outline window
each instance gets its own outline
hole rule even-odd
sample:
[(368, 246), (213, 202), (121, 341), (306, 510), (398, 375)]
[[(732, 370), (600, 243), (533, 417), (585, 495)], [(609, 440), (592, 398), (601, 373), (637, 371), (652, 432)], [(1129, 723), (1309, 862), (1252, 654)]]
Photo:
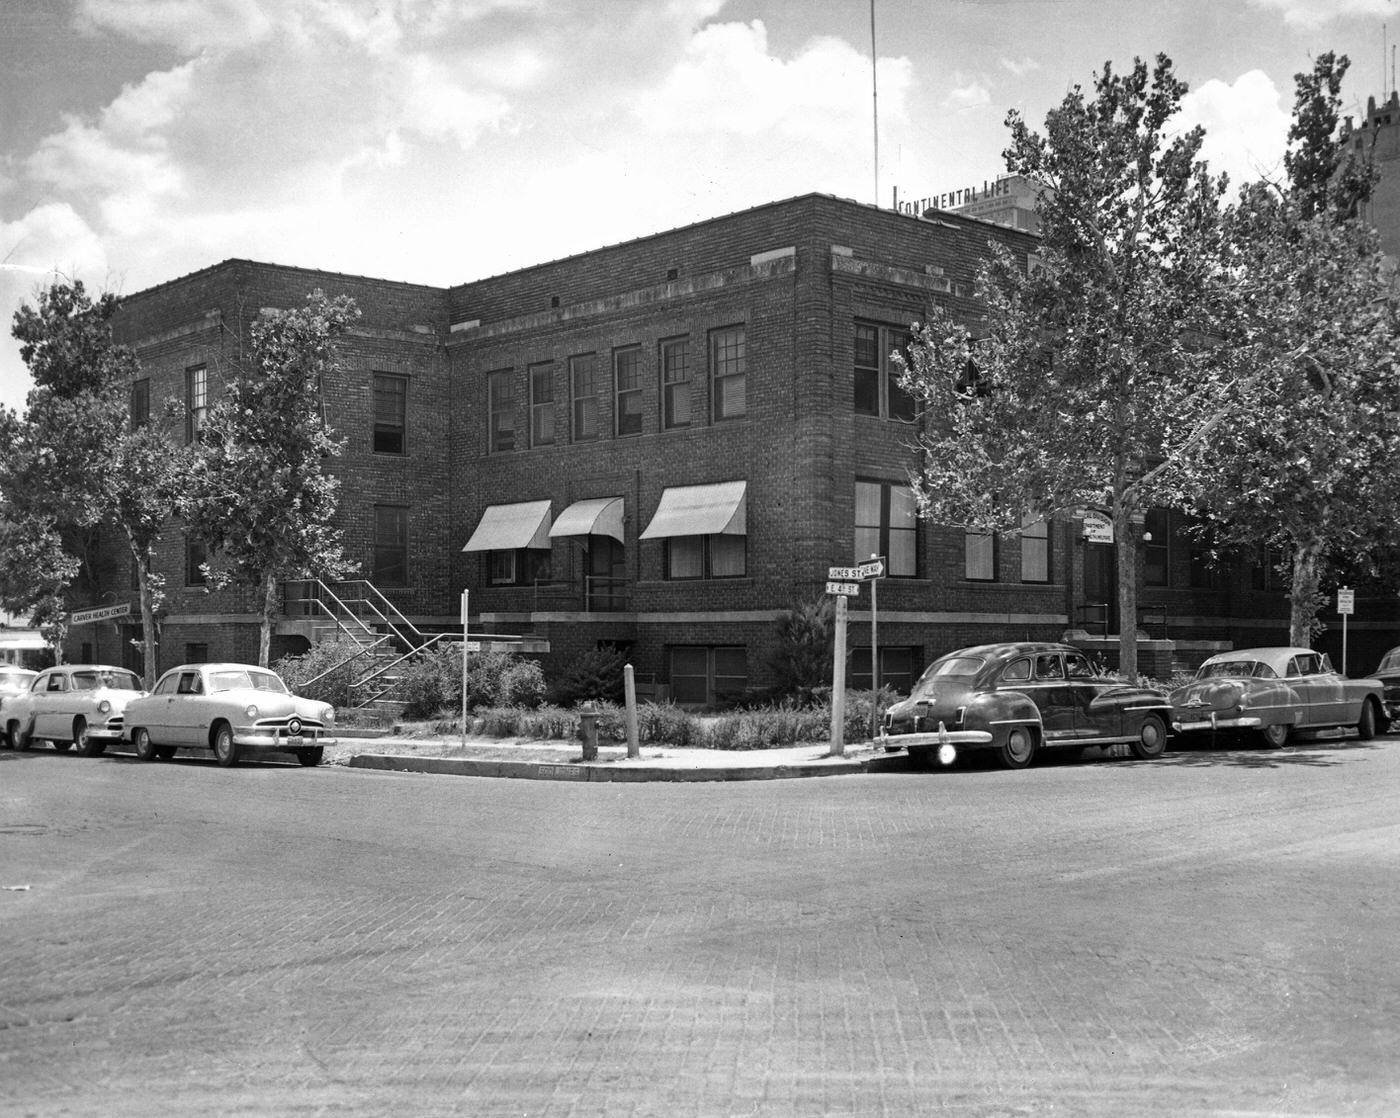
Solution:
[(538, 582), (548, 582), (551, 578), (551, 550), (541, 548), (523, 548), (514, 550), (501, 550), (489, 552), (487, 579), (489, 585), (497, 586), (518, 585), (532, 585)]
[[(894, 646), (879, 648), (880, 680), (882, 688), (889, 688), (904, 696), (909, 694), (918, 675), (916, 668), (920, 655), (920, 649)], [(853, 690), (868, 690), (872, 688), (870, 647), (856, 647), (851, 650), (848, 674), (848, 683)]]
[(1256, 554), (1252, 569), (1252, 588), (1261, 591), (1284, 589), (1288, 587), (1288, 575), (1283, 569), (1286, 555), (1282, 549), (1267, 544), (1261, 546)]
[(746, 573), (746, 535), (715, 534), (700, 536), (679, 536), (666, 538), (665, 578), (673, 580), (743, 577)]
[(893, 483), (858, 480), (855, 484), (855, 512), (854, 559), (864, 561), (871, 555), (885, 556), (886, 574), (891, 577), (917, 578), (917, 518), (913, 494), (909, 487)]
[(554, 441), (554, 427), (555, 423), (554, 404), (553, 363), (543, 363), (529, 366), (530, 384), (531, 445), (535, 447), (552, 445)]
[(691, 421), (690, 372), (688, 338), (680, 338), (661, 342), (662, 393), (662, 423), (664, 430), (690, 426)]
[(374, 453), (401, 455), (406, 454), (406, 400), (408, 377), (384, 373), (374, 373), (372, 380), (373, 413), (372, 448)]
[(133, 381), (131, 386), (129, 410), (131, 430), (136, 430), (149, 422), (150, 412), (150, 383), (148, 377)]
[(184, 662), (189, 663), (207, 663), (209, 659), (207, 643), (186, 643), (185, 648)]
[(746, 414), (746, 332), (744, 327), (731, 327), (711, 332), (709, 340), (709, 356), (712, 399), (710, 404), (714, 421), (740, 417)]
[(745, 646), (677, 646), (670, 650), (669, 665), (673, 701), (680, 704), (708, 706), (741, 700), (747, 689), (747, 656)]
[(185, 580), (184, 585), (190, 587), (206, 585), (207, 579), (201, 566), (207, 562), (208, 556), (204, 541), (195, 536), (187, 536), (185, 540)]
[(914, 398), (898, 385), (899, 369), (891, 358), (892, 351), (908, 345), (908, 332), (857, 321), (854, 336), (854, 410), (859, 414), (912, 421), (916, 415)]
[(512, 451), (515, 447), (515, 423), (513, 381), (512, 370), (499, 370), (488, 374), (488, 406), (489, 418), (488, 453)]
[(613, 351), (614, 377), (615, 434), (620, 437), (640, 434), (642, 430), (642, 412), (641, 351), (639, 346)]
[(1046, 519), (1028, 514), (1023, 520), (1021, 535), (1021, 581), (1026, 582), (1046, 582), (1050, 581), (1049, 564), (1049, 525)]
[(204, 364), (186, 369), (186, 443), (192, 443), (198, 439), (207, 417), (208, 403), (208, 392), (207, 369)]
[(573, 441), (592, 441), (598, 437), (597, 409), (596, 354), (584, 354), (570, 357), (569, 364), (572, 403)]
[(967, 531), (965, 535), (965, 579), (976, 581), (996, 581), (996, 536), (990, 533)]
[(1169, 567), (1170, 555), (1169, 533), (1171, 525), (1170, 511), (1164, 508), (1152, 508), (1147, 510), (1144, 522), (1144, 584), (1148, 586), (1164, 587), (1169, 585), (1170, 571)]
[(373, 566), (373, 580), (376, 584), (387, 587), (400, 587), (408, 585), (408, 508), (403, 506), (390, 506), (383, 505), (374, 507)]

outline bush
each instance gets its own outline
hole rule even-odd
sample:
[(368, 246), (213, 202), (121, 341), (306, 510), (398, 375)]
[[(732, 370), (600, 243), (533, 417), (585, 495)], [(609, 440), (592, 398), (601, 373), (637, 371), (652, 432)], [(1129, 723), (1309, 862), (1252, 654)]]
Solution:
[[(467, 662), (467, 706), (470, 711), (485, 706), (514, 705), (524, 707), (538, 706), (546, 693), (543, 676), (538, 662), (504, 652), (469, 654)], [(405, 718), (428, 718), (445, 709), (460, 711), (462, 707), (462, 652), (459, 644), (441, 644), (405, 666), (396, 695), (406, 703)]]
[[(299, 695), (329, 703), (338, 708), (352, 706), (351, 683), (368, 669), (369, 660), (363, 657), (352, 659), (341, 667), (342, 662), (353, 657), (358, 647), (353, 641), (323, 641), (314, 645), (304, 654), (284, 657), (270, 665), (289, 689)], [(307, 682), (331, 669), (335, 669), (314, 684)]]
[(769, 673), (774, 681), (772, 692), (778, 698), (790, 697), (805, 705), (813, 705), (818, 690), (830, 685), (833, 673), (834, 609), (830, 598), (796, 602), (778, 616), (775, 628), (775, 645), (766, 658)]
[(612, 647), (602, 647), (582, 653), (567, 665), (549, 688), (550, 701), (556, 705), (567, 706), (580, 701), (593, 700), (621, 704), (624, 700), (624, 671), (626, 656), (622, 650)]

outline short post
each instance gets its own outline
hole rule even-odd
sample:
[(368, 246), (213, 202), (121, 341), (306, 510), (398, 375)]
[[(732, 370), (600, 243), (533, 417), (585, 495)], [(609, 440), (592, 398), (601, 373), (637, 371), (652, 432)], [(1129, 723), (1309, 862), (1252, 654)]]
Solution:
[(583, 742), (582, 753), (582, 761), (596, 761), (598, 747), (597, 710), (593, 702), (589, 700), (584, 702), (580, 709), (580, 736)]
[(468, 618), (469, 590), (463, 589), (460, 600), (461, 622), (463, 630), (462, 665), (462, 709), (461, 713), (462, 731), (462, 743), (465, 748), (467, 733), (468, 697)]
[(629, 663), (624, 666), (627, 748), (627, 757), (632, 758), (640, 757), (634, 670), (633, 666)]
[(833, 670), (831, 741), (829, 756), (844, 757), (845, 677), (847, 608), (847, 598), (842, 594), (836, 600), (834, 659)]

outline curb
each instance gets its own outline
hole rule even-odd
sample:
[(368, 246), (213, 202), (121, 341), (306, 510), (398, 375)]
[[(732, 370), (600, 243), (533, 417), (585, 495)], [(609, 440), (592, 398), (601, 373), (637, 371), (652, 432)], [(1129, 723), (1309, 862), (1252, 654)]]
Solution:
[[(579, 782), (698, 782), (787, 779), (893, 771), (903, 764), (904, 758), (873, 757), (861, 760), (835, 761), (830, 763), (687, 768), (655, 767), (612, 767), (608, 765), (534, 762), (481, 761), (453, 758), (427, 758), (396, 755), (362, 754), (349, 757), (345, 767), (385, 771), (538, 780), (555, 780)], [(902, 764), (888, 764), (896, 759)]]

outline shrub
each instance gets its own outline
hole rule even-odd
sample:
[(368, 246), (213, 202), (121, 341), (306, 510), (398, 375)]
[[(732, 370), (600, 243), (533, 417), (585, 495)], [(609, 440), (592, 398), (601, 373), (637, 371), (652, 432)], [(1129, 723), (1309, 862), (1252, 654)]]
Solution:
[[(537, 706), (542, 701), (545, 689), (542, 672), (537, 662), (504, 652), (470, 653), (467, 662), (467, 708), (474, 711), (477, 707), (506, 705)], [(404, 716), (410, 718), (426, 718), (443, 709), (462, 710), (462, 652), (459, 644), (441, 644), (405, 666), (396, 694), (406, 705)]]
[(624, 669), (626, 661), (625, 653), (619, 649), (606, 646), (583, 652), (568, 664), (549, 687), (549, 698), (554, 704), (565, 706), (581, 701), (590, 700), (620, 703), (624, 701)]
[[(339, 708), (352, 706), (351, 683), (367, 669), (369, 661), (363, 657), (351, 659), (359, 646), (349, 641), (323, 641), (314, 645), (304, 654), (284, 657), (271, 665), (289, 689), (299, 695), (330, 703)], [(329, 670), (329, 674), (311, 685), (307, 682)]]
[(792, 697), (801, 704), (812, 705), (818, 690), (829, 685), (833, 675), (834, 608), (830, 598), (796, 602), (780, 614), (775, 625), (775, 644), (765, 660), (774, 684), (772, 692), (776, 697)]

